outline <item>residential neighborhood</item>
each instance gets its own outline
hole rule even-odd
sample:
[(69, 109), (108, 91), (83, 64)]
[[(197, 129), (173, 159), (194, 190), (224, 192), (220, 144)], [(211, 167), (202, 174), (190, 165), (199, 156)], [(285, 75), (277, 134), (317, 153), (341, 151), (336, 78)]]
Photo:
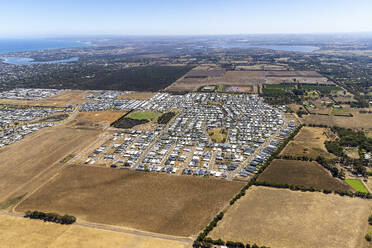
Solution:
[[(139, 171), (153, 171), (179, 175), (212, 176), (219, 178), (233, 179), (237, 177), (243, 179), (255, 174), (263, 162), (269, 158), (271, 153), (275, 151), (282, 140), (292, 132), (296, 127), (293, 120), (287, 121), (284, 114), (285, 107), (281, 106), (275, 107), (265, 104), (262, 98), (255, 95), (239, 94), (197, 93), (190, 93), (182, 95), (173, 95), (166, 93), (158, 93), (149, 100), (114, 100), (120, 92), (101, 92), (95, 96), (88, 96), (94, 100), (83, 105), (82, 110), (97, 111), (111, 109), (116, 109), (136, 111), (153, 111), (159, 113), (174, 111), (178, 113), (168, 124), (158, 125), (155, 130), (123, 130), (117, 129), (110, 139), (94, 150), (84, 159), (84, 165), (103, 166), (114, 168), (130, 168)], [(216, 132), (215, 136), (212, 132)]]

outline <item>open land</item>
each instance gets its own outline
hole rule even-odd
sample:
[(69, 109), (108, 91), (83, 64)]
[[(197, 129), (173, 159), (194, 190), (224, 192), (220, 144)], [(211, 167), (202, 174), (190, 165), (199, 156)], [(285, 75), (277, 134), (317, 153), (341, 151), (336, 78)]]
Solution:
[(337, 126), (345, 128), (367, 129), (369, 130), (371, 129), (372, 115), (372, 114), (363, 114), (359, 113), (359, 110), (354, 110), (352, 111), (353, 117), (340, 116), (328, 115), (330, 116), (322, 115), (307, 115), (303, 116), (304, 122), (307, 124), (312, 124), (332, 126)]
[(126, 111), (113, 111), (107, 110), (109, 111), (104, 111), (84, 112), (79, 112), (75, 119), (78, 122), (106, 122), (111, 123), (126, 113)]
[(276, 70), (270, 71), (228, 71), (224, 72), (218, 71), (218, 73), (210, 73), (210, 70), (197, 70), (197, 76), (186, 76), (194, 71), (193, 70), (165, 89), (168, 91), (195, 91), (203, 86), (210, 85), (221, 85), (243, 87), (251, 86), (259, 84), (277, 84), (286, 83), (290, 84), (294, 83), (294, 79), (304, 84), (317, 84), (332, 85), (333, 83), (318, 73), (313, 71), (280, 71)]
[(288, 69), (287, 66), (283, 65), (271, 64), (256, 64), (254, 65), (249, 65), (241, 66), (237, 66), (236, 69), (241, 70), (286, 70)]
[(291, 185), (304, 186), (308, 188), (312, 187), (316, 189), (321, 190), (325, 189), (334, 191), (337, 190), (348, 191), (352, 191), (352, 188), (344, 182), (340, 180), (335, 178), (326, 170), (322, 166), (315, 162), (300, 161), (294, 160), (277, 160), (273, 160), (269, 167), (259, 176), (258, 180), (261, 181), (278, 184), (286, 184)]
[(10, 146), (7, 146), (0, 149), (0, 198), (4, 198), (10, 193), (28, 182), (28, 181), (42, 173), (49, 167), (63, 159), (66, 156), (90, 144), (98, 135), (100, 131), (94, 130), (77, 129), (61, 126), (46, 128), (40, 130), (27, 136), (22, 140)]
[(186, 242), (143, 236), (117, 231), (104, 230), (76, 225), (63, 225), (39, 221), (40, 220), (31, 220), (12, 216), (0, 215), (0, 243), (2, 248), (29, 248), (33, 247), (46, 248), (62, 248), (66, 247), (75, 248), (94, 248), (105, 247), (120, 248), (124, 247), (143, 248), (159, 247), (168, 248), (183, 248), (190, 247), (190, 244)]
[(350, 158), (357, 159), (359, 159), (360, 158), (358, 150), (358, 147), (347, 147), (343, 149), (345, 154)]
[(363, 241), (364, 234), (368, 228), (368, 224), (367, 220), (372, 206), (370, 201), (362, 199), (346, 197), (342, 197), (337, 195), (326, 195), (322, 193), (291, 191), (287, 189), (278, 189), (263, 187), (252, 187), (247, 191), (246, 195), (239, 200), (229, 209), (217, 226), (209, 235), (214, 239), (233, 240), (248, 243), (254, 243), (271, 247), (305, 247), (330, 247), (339, 248), (360, 247)]
[(328, 158), (334, 158), (335, 156), (327, 151), (325, 147), (324, 142), (330, 140), (331, 135), (331, 131), (326, 128), (311, 127), (303, 126), (292, 142), (291, 140), (283, 150), (280, 155), (284, 156), (303, 157), (301, 156), (309, 157), (315, 159), (319, 156), (322, 156)]
[(152, 98), (152, 97), (156, 95), (156, 93), (154, 92), (138, 92), (132, 91), (134, 92), (130, 92), (117, 97), (117, 99), (126, 100), (148, 100)]
[(245, 184), (238, 182), (231, 182), (224, 180), (208, 179), (183, 176), (171, 176), (162, 174), (138, 172), (127, 170), (116, 170), (103, 168), (76, 166), (70, 166), (63, 170), (62, 174), (56, 178), (50, 183), (21, 203), (15, 210), (22, 212), (31, 209), (37, 209), (42, 211), (72, 214), (78, 218), (92, 222), (119, 225), (152, 232), (181, 236), (188, 236), (196, 234), (217, 214), (240, 189)]
[(77, 104), (81, 104), (85, 103), (88, 99), (85, 97), (87, 96), (93, 92), (94, 91), (72, 90), (63, 90), (58, 94), (45, 98), (43, 98), (39, 100), (28, 100), (6, 99), (0, 99), (0, 104), (10, 104), (28, 106), (40, 106), (61, 107), (66, 107), (70, 105)]
[(210, 129), (208, 132), (212, 141), (216, 142), (217, 143), (224, 143), (226, 140), (227, 136), (226, 131), (225, 131), (220, 128), (213, 128), (215, 129)]

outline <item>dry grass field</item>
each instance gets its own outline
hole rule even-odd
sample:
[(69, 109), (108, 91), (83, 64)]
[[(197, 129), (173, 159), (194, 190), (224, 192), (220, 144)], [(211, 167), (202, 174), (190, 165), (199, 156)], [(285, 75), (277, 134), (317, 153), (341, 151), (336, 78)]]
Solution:
[(278, 248), (305, 248), (314, 247), (343, 248), (360, 247), (364, 242), (364, 236), (368, 228), (368, 217), (371, 212), (372, 202), (368, 200), (356, 198), (344, 197), (337, 195), (326, 195), (322, 193), (291, 191), (287, 189), (279, 189), (263, 187), (251, 187), (247, 192), (245, 196), (238, 200), (227, 212), (210, 235), (214, 239), (232, 240), (253, 243)]
[(60, 127), (45, 128), (38, 131), (27, 136), (22, 140), (11, 145), (0, 149), (0, 201), (7, 197), (8, 193), (13, 191), (20, 187), (55, 163), (61, 161), (63, 158), (88, 145), (98, 136), (99, 132), (95, 130), (76, 129), (59, 126)]
[(31, 209), (61, 213), (67, 213), (75, 216), (80, 219), (92, 222), (124, 226), (140, 230), (179, 236), (188, 236), (196, 234), (207, 225), (212, 218), (218, 213), (241, 188), (244, 184), (240, 182), (232, 182), (224, 180), (210, 179), (195, 177), (170, 175), (104, 168), (80, 166), (69, 166), (57, 177), (50, 183), (46, 185), (19, 205), (15, 210), (22, 212)]
[(302, 105), (293, 103), (294, 104), (288, 104), (289, 108), (294, 112), (296, 112), (300, 110), (300, 108), (303, 109), (303, 106)]
[(360, 158), (359, 154), (358, 147), (346, 147), (343, 149), (345, 154), (350, 158), (354, 159), (358, 159)]
[(106, 122), (111, 123), (119, 118), (127, 112), (125, 111), (96, 111), (94, 112), (79, 112), (75, 119), (78, 122)]
[(331, 116), (317, 115), (307, 115), (303, 116), (304, 122), (304, 123), (309, 124), (319, 124), (331, 126), (337, 126), (345, 128), (350, 128), (363, 129), (372, 130), (371, 126), (372, 120), (372, 114), (361, 114), (360, 115), (359, 110), (354, 109), (350, 112), (353, 114), (353, 117), (348, 117), (329, 115)]
[(257, 93), (257, 87), (256, 85), (253, 85), (249, 86), (231, 86), (227, 87), (224, 89), (222, 90), (225, 92), (242, 93)]
[(256, 65), (240, 66), (236, 66), (237, 69), (248, 70), (286, 70), (288, 69), (287, 67), (289, 66), (282, 64), (284, 65), (268, 64), (254, 64)]
[(304, 126), (296, 136), (292, 142), (291, 140), (279, 155), (285, 156), (284, 155), (296, 157), (306, 156), (314, 159), (319, 156), (322, 156), (328, 158), (334, 158), (335, 156), (327, 151), (324, 144), (325, 141), (330, 140), (329, 138), (330, 134), (330, 130), (326, 128), (310, 127)]
[(148, 100), (152, 98), (152, 97), (156, 95), (156, 92), (129, 92), (131, 93), (120, 95), (122, 96), (118, 96), (117, 99), (130, 100)]
[(165, 89), (168, 91), (195, 91), (201, 87), (207, 85), (245, 86), (249, 86), (256, 85), (260, 83), (274, 84), (278, 84), (284, 82), (293, 82), (293, 78), (304, 83), (320, 83), (327, 84), (329, 83), (327, 79), (316, 72), (312, 71), (286, 71), (274, 70), (270, 71), (256, 70), (254, 71), (227, 71), (222, 75), (218, 75), (210, 76), (203, 78), (189, 78), (183, 77), (178, 80)]
[(67, 247), (72, 248), (100, 248), (104, 247), (117, 248), (129, 247), (134, 248), (150, 248), (154, 247), (171, 248), (185, 248), (191, 245), (185, 242), (143, 236), (106, 230), (103, 230), (75, 225), (63, 225), (33, 220), (10, 216), (0, 215), (0, 246), (3, 248), (63, 248)]
[(44, 106), (65, 107), (74, 104), (81, 104), (86, 103), (88, 99), (85, 97), (92, 93), (92, 91), (74, 90), (65, 90), (59, 94), (46, 98), (45, 98), (38, 100), (20, 100), (4, 99), (0, 99), (0, 105), (1, 103), (8, 104), (23, 105), (34, 106)]
[(290, 160), (273, 160), (269, 167), (259, 176), (258, 180), (272, 183), (281, 184), (297, 185), (299, 186), (312, 187), (316, 189), (323, 190), (321, 189), (335, 190), (354, 191), (349, 185), (342, 181), (338, 179), (332, 177), (330, 173), (317, 163), (313, 162)]

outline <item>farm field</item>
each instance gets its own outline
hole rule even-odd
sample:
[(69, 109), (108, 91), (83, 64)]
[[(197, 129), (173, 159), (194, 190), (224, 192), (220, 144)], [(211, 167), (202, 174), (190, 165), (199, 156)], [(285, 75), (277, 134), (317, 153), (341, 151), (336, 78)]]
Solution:
[(95, 130), (91, 130), (70, 128), (62, 126), (46, 128), (40, 130), (27, 136), (18, 142), (10, 146), (4, 147), (0, 149), (0, 201), (7, 199), (8, 194), (25, 184), (31, 179), (37, 176), (45, 170), (62, 160), (66, 156), (75, 152), (85, 147), (93, 141), (98, 136), (99, 131)]
[(218, 239), (239, 241), (280, 248), (289, 247), (305, 248), (312, 247), (344, 248), (355, 247), (361, 247), (364, 240), (364, 235), (368, 228), (368, 224), (367, 220), (371, 210), (372, 205), (371, 201), (357, 198), (343, 197), (336, 195), (326, 195), (322, 193), (291, 191), (287, 189), (279, 189), (253, 186), (247, 191), (246, 195), (236, 202), (225, 214), (222, 220), (217, 225), (209, 235), (214, 239)]
[(301, 156), (309, 157), (315, 159), (319, 156), (322, 156), (328, 158), (334, 158), (335, 156), (327, 151), (325, 147), (324, 142), (330, 140), (331, 132), (330, 130), (326, 128), (311, 127), (303, 126), (292, 142), (291, 140), (283, 150), (280, 155), (284, 156), (303, 157)]
[(289, 83), (293, 83), (295, 79), (305, 84), (312, 84), (316, 83), (327, 84), (332, 84), (327, 79), (316, 72), (312, 71), (282, 71), (278, 70), (266, 71), (258, 71), (227, 71), (223, 74), (219, 73), (204, 73), (203, 75), (192, 77), (191, 78), (186, 76), (181, 78), (165, 89), (168, 91), (196, 91), (201, 87), (207, 85), (215, 85), (238, 86), (242, 87), (256, 85), (260, 83), (271, 84), (279, 84), (284, 82)]
[(355, 109), (353, 109), (350, 111), (353, 115), (353, 117), (334, 116), (334, 115), (329, 116), (319, 115), (307, 115), (303, 116), (304, 122), (304, 123), (309, 124), (319, 124), (331, 126), (337, 126), (345, 128), (352, 128), (372, 130), (371, 127), (372, 118), (372, 114), (363, 114), (359, 113), (359, 110)]
[(368, 191), (361, 181), (358, 179), (347, 179), (344, 181), (357, 191), (360, 192), (364, 193), (368, 193)]
[(240, 182), (232, 182), (223, 180), (140, 172), (125, 170), (80, 166), (69, 166), (57, 177), (19, 205), (15, 210), (22, 212), (32, 209), (36, 209), (49, 212), (66, 213), (76, 216), (78, 220), (85, 220), (91, 222), (123, 226), (140, 230), (179, 236), (188, 236), (196, 234), (207, 225), (212, 218), (218, 213), (241, 188), (244, 184)]
[(119, 232), (75, 225), (63, 225), (39, 221), (4, 215), (0, 215), (0, 241), (1, 247), (6, 248), (22, 247), (25, 248), (32, 247), (47, 248), (62, 248), (66, 247), (73, 248), (94, 248), (105, 247), (120, 248), (124, 247), (143, 248), (159, 247), (170, 248), (185, 248), (191, 246), (186, 242), (169, 240), (165, 239), (141, 236), (133, 234)]
[(0, 104), (13, 104), (18, 105), (39, 106), (45, 106), (62, 107), (66, 107), (73, 104), (82, 104), (88, 101), (89, 100), (85, 97), (89, 95), (94, 91), (72, 90), (65, 90), (60, 93), (50, 97), (41, 99), (39, 100), (20, 100), (4, 99), (0, 99)]
[(262, 181), (279, 184), (285, 184), (303, 186), (308, 187), (312, 187), (320, 190), (324, 189), (331, 190), (337, 190), (352, 191), (352, 188), (347, 184), (339, 180), (332, 177), (329, 172), (316, 162), (301, 161), (291, 160), (279, 160), (275, 159), (277, 160), (273, 160), (269, 167), (259, 176), (258, 181)]
[(255, 65), (237, 66), (236, 67), (237, 69), (250, 70), (286, 70), (289, 68), (285, 65), (267, 64), (255, 64)]

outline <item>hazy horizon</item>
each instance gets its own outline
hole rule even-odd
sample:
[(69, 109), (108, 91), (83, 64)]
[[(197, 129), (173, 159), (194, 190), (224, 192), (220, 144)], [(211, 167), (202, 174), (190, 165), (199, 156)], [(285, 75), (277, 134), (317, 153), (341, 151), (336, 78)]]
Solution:
[(88, 1), (84, 0), (76, 1), (68, 0), (61, 2), (54, 2), (42, 0), (27, 1), (23, 0), (13, 0), (15, 1), (0, 4), (2, 11), (0, 21), (5, 24), (0, 26), (0, 38), (9, 37), (19, 37), (42, 36), (47, 37), (64, 35), (69, 36), (102, 36), (107, 35), (114, 36), (197, 36), (220, 35), (254, 35), (277, 34), (321, 34), (366, 33), (372, 32), (372, 2), (367, 0), (333, 0), (321, 1), (287, 0), (280, 1), (269, 0), (253, 1), (235, 0), (227, 1), (215, 0), (195, 1), (197, 0), (177, 1), (164, 0), (160, 2), (152, 0), (126, 1), (108, 0), (104, 2), (96, 0)]
[(116, 34), (112, 33), (104, 34), (100, 33), (86, 34), (72, 34), (68, 33), (54, 34), (47, 34), (11, 35), (4, 36), (0, 37), (0, 40), (19, 39), (40, 39), (67, 38), (65, 39), (74, 38), (114, 38), (137, 37), (181, 37), (179, 38), (186, 37), (194, 38), (201, 37), (225, 37), (223, 36), (229, 37), (240, 36), (244, 37), (255, 36), (259, 37), (266, 36), (323, 36), (337, 36), (341, 35), (350, 36), (372, 36), (372, 31), (367, 31), (365, 32), (329, 32), (315, 33), (317, 32), (309, 33), (248, 33), (226, 34), (169, 34)]

